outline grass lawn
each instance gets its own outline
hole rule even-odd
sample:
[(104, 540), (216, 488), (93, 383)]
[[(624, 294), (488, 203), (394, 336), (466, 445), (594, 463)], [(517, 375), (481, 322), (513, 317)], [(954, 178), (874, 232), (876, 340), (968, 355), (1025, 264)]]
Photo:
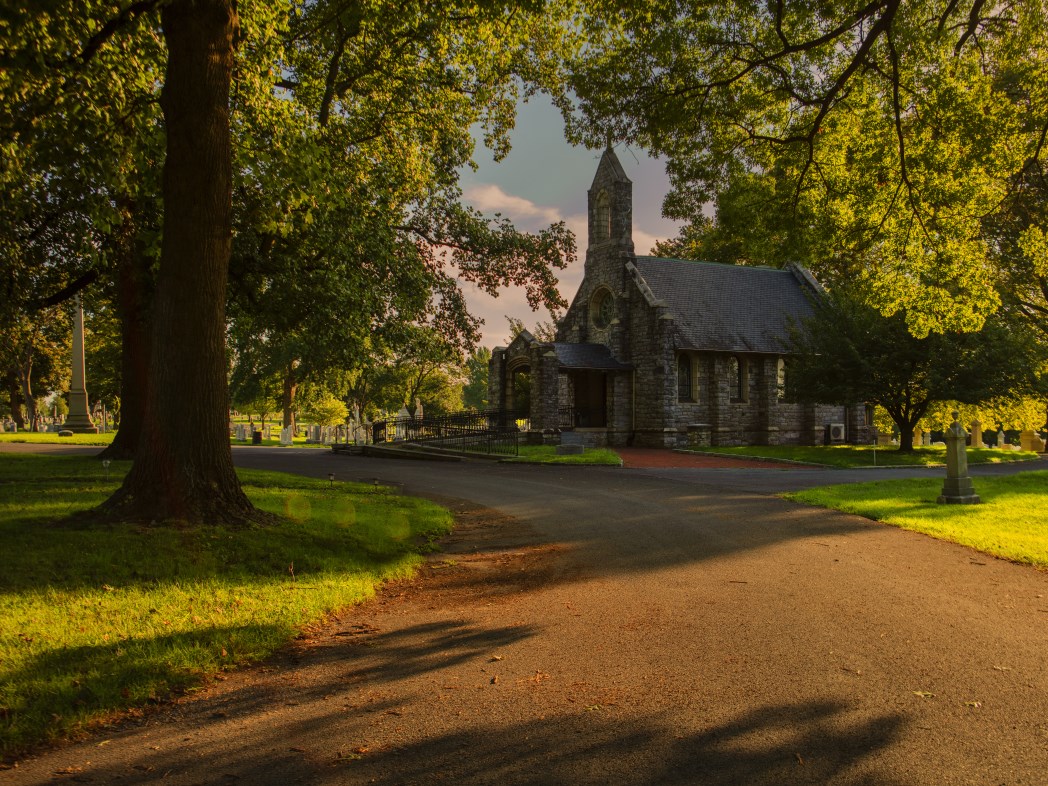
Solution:
[(622, 461), (620, 457), (615, 451), (605, 448), (586, 448), (582, 454), (572, 455), (557, 455), (555, 446), (520, 445), (518, 457), (503, 460), (507, 462), (520, 462), (550, 464), (599, 465), (622, 466)]
[(306, 626), (322, 621), (330, 613), (371, 596), (382, 581), (411, 575), (429, 541), (451, 529), (450, 513), (427, 501), (394, 495), (388, 488), (345, 484), (259, 471), (239, 471), (247, 494), (258, 507), (287, 517), (284, 525), (246, 530), (211, 527), (176, 529), (120, 525), (87, 527), (61, 520), (67, 515), (97, 505), (115, 488), (131, 464), (114, 461), (108, 483), (98, 462), (92, 458), (0, 454), (0, 537), (6, 558), (0, 576), (0, 756), (7, 759), (34, 744), (75, 733), (118, 712), (194, 688), (218, 672), (268, 656)]
[[(87, 446), (104, 446), (111, 443), (115, 435), (116, 431), (111, 431), (105, 434), (77, 434), (67, 437), (61, 437), (56, 433), (19, 432), (15, 433), (0, 433), (0, 444), (9, 443), (61, 444)], [(308, 443), (303, 435), (294, 439), (293, 447), (300, 448), (307, 448), (330, 449), (329, 445)], [(262, 439), (261, 447), (280, 447), (279, 438)], [(231, 437), (230, 444), (236, 446), (252, 446), (251, 440), (238, 440)]]
[[(720, 447), (697, 450), (697, 452), (787, 460), (843, 468), (874, 466), (913, 466), (945, 464), (945, 447), (916, 446), (913, 453), (901, 453), (895, 448), (877, 448), (861, 445), (802, 446), (786, 445), (772, 446)], [(969, 464), (1025, 461), (1037, 458), (1038, 454), (1030, 452), (978, 448), (969, 448), (967, 452)]]
[(785, 494), (785, 498), (806, 504), (836, 509), (965, 545), (998, 557), (1048, 568), (1048, 471), (1041, 470), (1000, 477), (980, 477), (974, 479), (975, 489), (983, 501), (981, 505), (940, 505), (935, 502), (941, 491), (943, 479), (921, 479), (889, 480), (858, 484), (832, 486)]
[(88, 446), (94, 445), (105, 446), (112, 442), (116, 432), (112, 431), (104, 434), (76, 434), (66, 437), (61, 437), (56, 433), (51, 432), (41, 433), (25, 431), (14, 433), (0, 433), (0, 444), (11, 443), (62, 444)]
[[(330, 449), (331, 445), (316, 443), (307, 443), (306, 438), (303, 436), (293, 438), (293, 445), (283, 447), (288, 447), (318, 449)], [(259, 446), (264, 447), (281, 447), (279, 438), (271, 438), (267, 439), (263, 438)], [(230, 443), (234, 446), (253, 446), (252, 440), (239, 440), (231, 438)]]

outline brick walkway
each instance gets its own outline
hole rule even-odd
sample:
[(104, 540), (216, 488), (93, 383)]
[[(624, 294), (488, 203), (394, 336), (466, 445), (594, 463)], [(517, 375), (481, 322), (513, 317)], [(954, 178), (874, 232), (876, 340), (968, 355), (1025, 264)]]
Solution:
[(805, 465), (774, 462), (758, 460), (727, 458), (723, 457), (681, 453), (666, 449), (642, 448), (615, 448), (616, 452), (623, 458), (625, 468), (709, 468), (776, 469), (790, 469), (811, 468)]

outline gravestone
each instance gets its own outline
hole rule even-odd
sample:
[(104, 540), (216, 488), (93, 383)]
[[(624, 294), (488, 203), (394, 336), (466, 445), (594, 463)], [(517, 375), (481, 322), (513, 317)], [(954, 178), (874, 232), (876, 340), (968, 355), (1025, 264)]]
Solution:
[(929, 446), (932, 444), (931, 437), (931, 432), (922, 432), (922, 440), (921, 444), (924, 446)]
[(283, 446), (289, 446), (293, 444), (292, 428), (289, 426), (281, 429), (280, 433), (279, 444)]
[(975, 494), (973, 485), (968, 473), (966, 450), (967, 433), (959, 421), (959, 412), (952, 412), (954, 421), (946, 431), (947, 476), (941, 494), (936, 501), (940, 504), (978, 504), (981, 499)]
[(918, 446), (922, 444), (923, 433), (920, 428), (914, 428), (912, 436), (913, 440), (913, 445)]
[(583, 435), (570, 431), (565, 431), (560, 434), (561, 442), (556, 449), (557, 455), (576, 455), (583, 454), (585, 450)]
[(1007, 447), (1005, 433), (1003, 429), (998, 431), (997, 436), (996, 446), (1003, 449)]
[(1035, 431), (1031, 430), (1025, 430), (1020, 435), (1020, 446), (1022, 451), (1031, 451), (1040, 453), (1045, 451), (1045, 442), (1041, 440)]
[(977, 420), (972, 421), (971, 442), (971, 446), (974, 448), (984, 448), (982, 426), (981, 421)]

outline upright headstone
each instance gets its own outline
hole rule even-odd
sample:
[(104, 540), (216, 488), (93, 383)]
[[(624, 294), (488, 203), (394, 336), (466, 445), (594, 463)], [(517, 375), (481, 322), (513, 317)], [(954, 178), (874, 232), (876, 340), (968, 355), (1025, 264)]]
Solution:
[(999, 448), (1007, 448), (1005, 433), (1002, 429), (998, 431), (997, 436), (996, 446)]
[(69, 396), (69, 413), (64, 428), (75, 433), (98, 433), (98, 428), (92, 421), (89, 410), (86, 383), (84, 340), (84, 327), (82, 303), (79, 295), (75, 297), (72, 351), (72, 372)]
[(974, 448), (984, 448), (983, 439), (982, 425), (980, 420), (974, 420), (972, 423), (971, 440), (971, 446)]
[(414, 417), (420, 420), (424, 418), (423, 411), (423, 406), (421, 401), (418, 397), (415, 400), (415, 410)]
[(912, 437), (914, 446), (918, 446), (922, 444), (923, 434), (922, 430), (917, 426), (913, 431)]
[(922, 446), (930, 446), (932, 443), (931, 436), (931, 432), (922, 432)]
[(968, 475), (968, 469), (966, 453), (966, 442), (968, 434), (959, 422), (959, 412), (953, 412), (953, 422), (946, 432), (947, 476), (941, 494), (936, 501), (941, 504), (976, 504), (980, 502), (979, 496), (975, 493), (971, 479)]
[(1045, 443), (1041, 440), (1036, 432), (1032, 430), (1026, 430), (1020, 433), (1020, 442), (1021, 450), (1025, 451), (1044, 452), (1045, 448)]
[(285, 446), (289, 446), (293, 444), (292, 432), (292, 428), (289, 426), (281, 429), (280, 436), (280, 445)]

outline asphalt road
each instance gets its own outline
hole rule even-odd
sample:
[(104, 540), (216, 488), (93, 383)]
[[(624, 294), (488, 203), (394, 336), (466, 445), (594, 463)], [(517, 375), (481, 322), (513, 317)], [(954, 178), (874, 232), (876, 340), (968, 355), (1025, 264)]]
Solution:
[(265, 667), (248, 670), (131, 726), (38, 756), (0, 774), (0, 783), (36, 784), (73, 779), (98, 783), (249, 784), (790, 784), (1025, 784), (1048, 785), (1048, 574), (864, 519), (796, 506), (772, 495), (779, 490), (872, 477), (934, 474), (938, 471), (721, 470), (578, 468), (416, 462), (334, 456), (322, 451), (245, 449), (235, 451), (237, 464), (391, 485), (448, 501), (462, 511), (463, 527), (416, 583), (400, 585), (291, 648)]

